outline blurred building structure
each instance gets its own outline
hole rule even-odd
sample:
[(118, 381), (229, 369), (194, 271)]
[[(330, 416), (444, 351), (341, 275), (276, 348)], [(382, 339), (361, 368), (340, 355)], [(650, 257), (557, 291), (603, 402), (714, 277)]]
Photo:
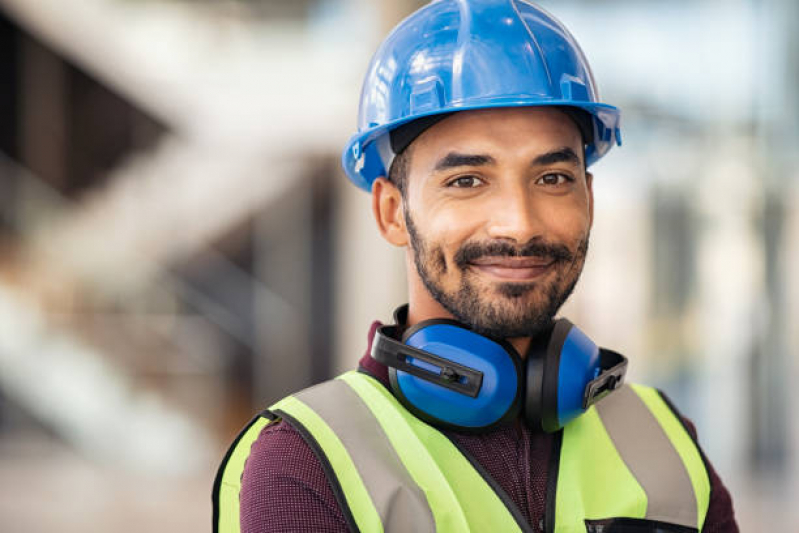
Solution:
[[(227, 443), (253, 412), (288, 393), (352, 367), (361, 355), (371, 320), (388, 320), (393, 307), (404, 300), (403, 253), (389, 248), (374, 231), (368, 196), (346, 183), (337, 156), (354, 127), (360, 81), (374, 47), (395, 22), (424, 2), (417, 0), (216, 1), (82, 0), (73, 2), (0, 0), (0, 469), (0, 522), (11, 531), (199, 531), (209, 527), (211, 478)], [(699, 428), (701, 442), (733, 492), (743, 530), (799, 531), (799, 465), (798, 393), (792, 386), (799, 374), (799, 281), (799, 150), (799, 38), (795, 31), (799, 8), (793, 0), (680, 0), (672, 2), (562, 0), (541, 2), (572, 29), (588, 54), (605, 99), (623, 108), (625, 146), (595, 167), (596, 218), (589, 261), (575, 296), (563, 311), (601, 343), (630, 355), (632, 378), (663, 387)]]

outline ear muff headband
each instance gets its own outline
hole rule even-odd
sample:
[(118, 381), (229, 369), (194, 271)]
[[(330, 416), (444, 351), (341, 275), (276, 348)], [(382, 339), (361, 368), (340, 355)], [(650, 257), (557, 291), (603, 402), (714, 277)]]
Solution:
[(450, 389), (473, 398), (477, 396), (482, 386), (483, 373), (477, 370), (457, 363), (451, 360), (394, 340), (399, 330), (394, 326), (385, 326), (380, 328), (372, 348), (372, 357), (392, 369), (398, 370), (445, 388)]

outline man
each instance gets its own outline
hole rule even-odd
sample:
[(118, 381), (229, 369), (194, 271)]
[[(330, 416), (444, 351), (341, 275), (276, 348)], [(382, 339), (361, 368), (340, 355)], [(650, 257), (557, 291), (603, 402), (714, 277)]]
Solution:
[(348, 177), (372, 194), (374, 217), (386, 241), (406, 249), (409, 304), (397, 310), (395, 326), (373, 326), (359, 370), (285, 398), (257, 417), (240, 435), (223, 463), (216, 482), (214, 524), (219, 531), (459, 531), (638, 532), (737, 531), (730, 496), (695, 442), (695, 431), (656, 390), (621, 385), (627, 359), (597, 347), (568, 321), (553, 319), (576, 285), (585, 260), (593, 216), (593, 178), (586, 168), (619, 142), (619, 110), (598, 102), (590, 69), (577, 44), (561, 24), (538, 8), (521, 0), (436, 0), (401, 23), (377, 51), (364, 84), (359, 131), (343, 154)]

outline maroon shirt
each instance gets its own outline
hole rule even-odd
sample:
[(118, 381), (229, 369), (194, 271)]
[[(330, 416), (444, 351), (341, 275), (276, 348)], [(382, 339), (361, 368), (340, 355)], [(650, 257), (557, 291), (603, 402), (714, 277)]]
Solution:
[[(253, 445), (243, 473), (240, 497), (240, 521), (242, 533), (293, 532), (345, 532), (349, 529), (319, 460), (297, 431), (282, 420), (264, 428)], [(444, 432), (477, 461), (508, 495), (534, 530), (543, 530), (549, 460), (554, 438), (551, 434), (530, 430), (524, 424), (518, 423), (475, 435), (468, 435), (450, 431)], [(707, 533), (738, 533), (730, 495), (711, 465), (707, 462), (711, 488), (710, 503), (703, 531)], [(388, 369), (370, 357), (371, 343), (379, 323), (375, 322), (369, 332), (369, 347), (360, 362), (360, 366), (388, 386)], [(695, 427), (686, 420), (689, 431), (696, 437)]]

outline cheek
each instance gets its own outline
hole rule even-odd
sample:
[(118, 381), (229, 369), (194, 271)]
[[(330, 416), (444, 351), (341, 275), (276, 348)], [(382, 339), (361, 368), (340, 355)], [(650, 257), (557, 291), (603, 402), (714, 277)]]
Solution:
[(548, 234), (559, 241), (568, 242), (583, 239), (589, 232), (591, 225), (590, 211), (587, 203), (580, 201), (571, 201), (567, 202), (543, 202), (538, 207), (540, 215), (546, 226)]
[(436, 213), (436, 216), (431, 218), (427, 227), (426, 238), (435, 252), (450, 265), (455, 254), (464, 243), (474, 238), (477, 225), (472, 218), (465, 214), (458, 214), (450, 210)]

